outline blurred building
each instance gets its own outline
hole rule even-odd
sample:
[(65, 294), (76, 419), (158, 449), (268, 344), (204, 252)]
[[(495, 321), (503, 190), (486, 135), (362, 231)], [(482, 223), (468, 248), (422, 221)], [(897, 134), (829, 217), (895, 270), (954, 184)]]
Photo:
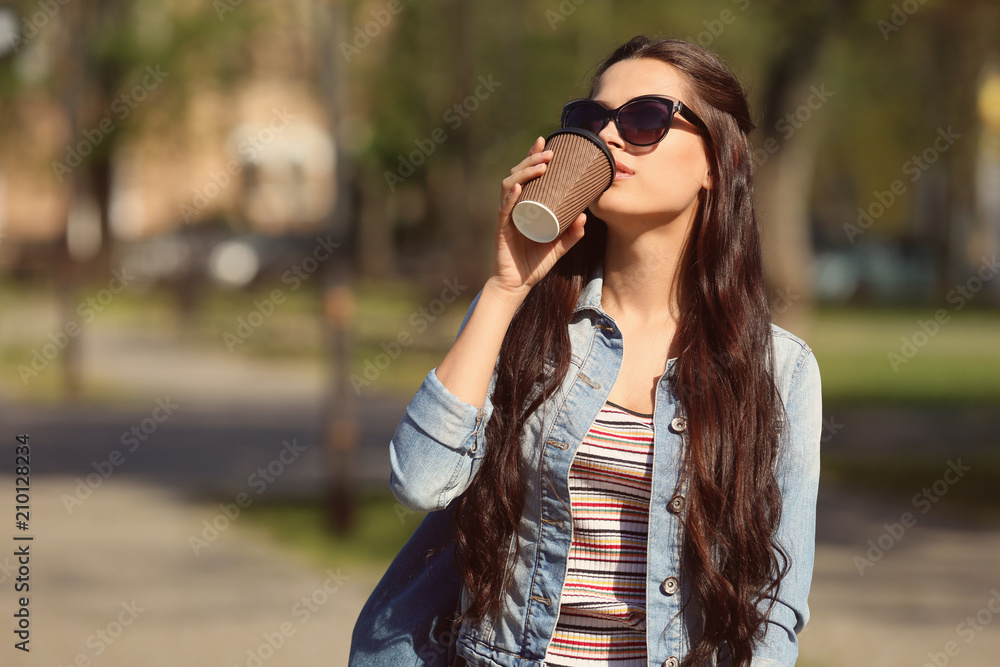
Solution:
[[(22, 84), (1, 116), (9, 121), (0, 130), (0, 268), (13, 266), (30, 248), (66, 243), (72, 256), (82, 260), (92, 255), (100, 245), (101, 209), (89, 187), (67, 188), (67, 179), (81, 174), (74, 167), (114, 137), (115, 149), (110, 155), (106, 228), (121, 240), (149, 238), (185, 226), (224, 219), (238, 229), (276, 235), (324, 226), (333, 205), (336, 188), (334, 140), (327, 124), (329, 116), (313, 77), (319, 60), (307, 2), (282, 0), (279, 19), (254, 28), (240, 48), (246, 65), (224, 89), (209, 74), (196, 80), (170, 81), (170, 74), (151, 64), (132, 89), (123, 91), (128, 106), (116, 102), (103, 109), (82, 91), (74, 130), (65, 92), (54, 84), (73, 17), (67, 5), (47, 17), (21, 16), (0, 4), (0, 58), (8, 59)], [(170, 34), (170, 18), (161, 3), (133, 3), (135, 12), (149, 12), (150, 34)]]

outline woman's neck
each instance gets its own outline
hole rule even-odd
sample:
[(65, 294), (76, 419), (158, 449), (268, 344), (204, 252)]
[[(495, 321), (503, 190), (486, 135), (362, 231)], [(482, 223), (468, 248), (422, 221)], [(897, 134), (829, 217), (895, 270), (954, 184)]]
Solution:
[(609, 226), (603, 268), (602, 307), (617, 321), (623, 320), (634, 324), (655, 326), (670, 322), (676, 323), (679, 317), (679, 309), (677, 304), (678, 282), (677, 271), (683, 244), (687, 230), (680, 225), (662, 225), (633, 234), (614, 229)]

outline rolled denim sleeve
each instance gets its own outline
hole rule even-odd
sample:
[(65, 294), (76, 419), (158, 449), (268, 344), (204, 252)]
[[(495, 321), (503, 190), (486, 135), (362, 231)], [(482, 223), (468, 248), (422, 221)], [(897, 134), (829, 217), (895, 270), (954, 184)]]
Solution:
[[(467, 489), (485, 453), (485, 427), (494, 409), (490, 397), (497, 376), (493, 373), (483, 408), (478, 408), (458, 398), (441, 383), (434, 367), (427, 375), (411, 401), (390, 443), (390, 487), (395, 497), (406, 506), (419, 511), (434, 511), (443, 509), (455, 498)], [(459, 329), (459, 335), (465, 327), (482, 291), (473, 300)]]
[[(790, 557), (790, 570), (780, 584), (769, 619), (765, 624), (766, 633), (763, 641), (755, 651), (751, 667), (791, 667), (795, 665), (799, 650), (797, 635), (804, 629), (810, 614), (807, 600), (813, 574), (815, 546), (816, 507), (820, 469), (820, 449), (822, 425), (822, 403), (820, 371), (814, 353), (806, 346), (798, 357), (785, 402), (787, 422), (784, 427), (776, 468), (777, 477), (783, 500), (782, 515), (776, 537)], [(765, 612), (771, 598), (763, 598), (758, 605)]]

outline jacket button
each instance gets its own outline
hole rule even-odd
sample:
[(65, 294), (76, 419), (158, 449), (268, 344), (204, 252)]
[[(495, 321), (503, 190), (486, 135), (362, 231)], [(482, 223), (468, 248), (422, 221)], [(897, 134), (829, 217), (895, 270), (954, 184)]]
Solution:
[(673, 496), (670, 500), (668, 504), (668, 509), (671, 513), (675, 514), (679, 514), (683, 510), (685, 503), (685, 499), (683, 495), (678, 494)]
[(687, 427), (687, 422), (686, 418), (682, 417), (676, 417), (672, 419), (670, 424), (673, 431), (679, 433), (685, 431)]
[(672, 576), (667, 578), (662, 582), (661, 587), (661, 591), (666, 595), (672, 595), (677, 592), (679, 585), (679, 580), (675, 577)]
[(663, 667), (679, 667), (679, 661), (675, 656), (671, 656), (663, 662)]

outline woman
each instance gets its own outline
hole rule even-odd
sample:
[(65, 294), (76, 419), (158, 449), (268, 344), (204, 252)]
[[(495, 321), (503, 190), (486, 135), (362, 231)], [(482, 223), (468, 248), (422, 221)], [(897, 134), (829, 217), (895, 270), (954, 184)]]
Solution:
[[(530, 665), (795, 665), (798, 636), (809, 618), (807, 599), (812, 574), (821, 423), (820, 374), (808, 344), (770, 322), (752, 194), (751, 120), (744, 91), (723, 63), (692, 43), (639, 37), (621, 46), (598, 67), (587, 100), (565, 107), (562, 124), (590, 129), (606, 142), (618, 165), (615, 183), (556, 240), (542, 244), (527, 240), (513, 225), (509, 214), (525, 182), (543, 173), (551, 156), (540, 137), (502, 184), (491, 275), (474, 301), (451, 349), (423, 381), (390, 445), (392, 492), (406, 506), (430, 512), (357, 622), (355, 644), (363, 634), (417, 654), (417, 664), (429, 664), (435, 640), (468, 664), (510, 667)], [(446, 577), (439, 558), (434, 580), (418, 576), (417, 549), (451, 538), (459, 572)], [(437, 612), (435, 629), (424, 623), (401, 645), (405, 613), (426, 618)], [(455, 603), (460, 614), (446, 640), (440, 637), (441, 613)], [(375, 597), (382, 600), (382, 620), (374, 620)], [(372, 664), (415, 664), (381, 657)]]

